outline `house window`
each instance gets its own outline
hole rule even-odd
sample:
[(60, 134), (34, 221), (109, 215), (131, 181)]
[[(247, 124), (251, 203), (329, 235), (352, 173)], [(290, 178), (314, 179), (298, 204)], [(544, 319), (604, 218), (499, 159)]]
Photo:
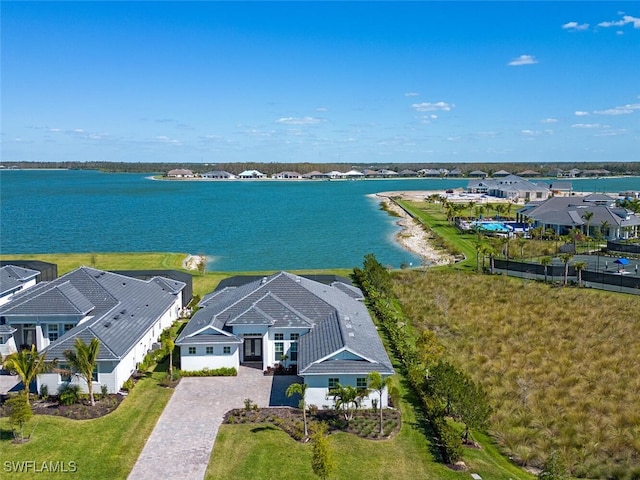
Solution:
[(188, 354), (191, 355), (195, 355), (196, 353), (196, 347), (188, 347)]
[(296, 342), (292, 342), (290, 346), (290, 360), (293, 361), (297, 361), (298, 347), (298, 343)]
[(212, 346), (206, 346), (205, 353), (208, 355), (213, 355), (214, 353), (214, 347)]
[(75, 325), (73, 324), (64, 324), (64, 332), (62, 333), (65, 333), (73, 328), (74, 328)]
[(60, 364), (59, 369), (60, 382), (63, 383), (67, 383), (71, 382), (71, 379), (72, 375), (69, 366), (65, 364)]
[(368, 388), (367, 387), (367, 382), (366, 377), (357, 377), (356, 380), (356, 387), (360, 389)]
[(98, 382), (98, 364), (96, 364), (92, 373), (92, 381), (94, 382)]
[(48, 339), (52, 342), (58, 339), (58, 324), (49, 324), (48, 327)]
[(333, 389), (336, 388), (339, 383), (339, 378), (329, 378), (328, 381), (328, 387), (329, 389)]
[(275, 359), (276, 361), (280, 361), (284, 353), (284, 343), (282, 342), (277, 342), (273, 345), (275, 345)]
[(293, 341), (298, 341), (299, 337), (299, 334), (297, 333), (291, 333), (290, 336), (290, 340)]
[(227, 355), (231, 354), (231, 347), (229, 346), (224, 346), (223, 349), (223, 354)]
[(284, 334), (282, 333), (275, 333), (274, 336), (274, 340), (279, 341), (285, 340), (284, 339)]

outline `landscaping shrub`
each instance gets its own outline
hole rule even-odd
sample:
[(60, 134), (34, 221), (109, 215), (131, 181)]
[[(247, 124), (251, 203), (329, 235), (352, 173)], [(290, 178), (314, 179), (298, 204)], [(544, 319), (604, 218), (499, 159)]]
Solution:
[(75, 384), (71, 384), (67, 383), (62, 385), (59, 390), (59, 403), (62, 405), (70, 405), (78, 402), (80, 398), (80, 393), (81, 389), (79, 385)]
[(205, 368), (201, 370), (197, 371), (189, 371), (179, 370), (179, 376), (184, 377), (198, 377), (221, 376), (237, 376), (237, 371), (235, 367), (222, 367), (217, 369), (211, 369)]
[(132, 378), (130, 378), (124, 382), (121, 388), (121, 390), (126, 391), (128, 392), (132, 390), (134, 386), (134, 382)]

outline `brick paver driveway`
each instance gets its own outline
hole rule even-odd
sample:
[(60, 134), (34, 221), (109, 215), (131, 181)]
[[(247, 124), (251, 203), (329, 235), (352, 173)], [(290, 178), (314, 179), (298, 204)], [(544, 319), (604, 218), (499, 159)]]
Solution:
[[(164, 410), (129, 476), (129, 480), (155, 480), (163, 478), (177, 478), (187, 480), (200, 480), (204, 478), (209, 459), (224, 413), (230, 409), (243, 407), (245, 398), (249, 398), (260, 407), (281, 404), (283, 396), (281, 391), (289, 383), (300, 381), (297, 377), (280, 377), (264, 376), (261, 370), (244, 367), (240, 367), (237, 377), (190, 377), (182, 379)], [(277, 378), (277, 388), (272, 389), (273, 379)]]

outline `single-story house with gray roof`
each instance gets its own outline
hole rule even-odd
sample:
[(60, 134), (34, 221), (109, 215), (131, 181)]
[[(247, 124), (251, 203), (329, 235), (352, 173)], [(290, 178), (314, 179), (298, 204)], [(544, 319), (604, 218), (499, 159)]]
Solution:
[(542, 202), (532, 202), (527, 204), (517, 212), (519, 221), (531, 221), (533, 227), (539, 227), (552, 230), (560, 235), (566, 234), (573, 228), (579, 228), (586, 234), (593, 236), (599, 233), (606, 239), (611, 240), (621, 238), (637, 237), (640, 225), (640, 216), (624, 208), (616, 206), (614, 198), (603, 194), (593, 194), (585, 196), (552, 197)]
[[(265, 370), (279, 366), (293, 367), (307, 385), (307, 402), (321, 407), (332, 403), (327, 394), (337, 384), (365, 388), (367, 374), (377, 370), (383, 377), (394, 374), (394, 370), (363, 300), (362, 292), (347, 281), (336, 280), (326, 283), (281, 271), (268, 277), (250, 277), (226, 283), (203, 298), (197, 311), (174, 343), (180, 348), (181, 370), (215, 369), (221, 367), (238, 367), (242, 364), (249, 364)], [(362, 405), (370, 406), (371, 402), (367, 397)], [(387, 406), (386, 393), (381, 404)]]
[[(0, 307), (0, 323), (13, 329), (12, 335), (17, 345), (28, 348), (32, 345), (47, 355), (48, 360), (59, 360), (60, 370), (64, 370), (64, 350), (73, 350), (76, 337), (87, 343), (96, 337), (100, 344), (95, 381), (98, 387), (105, 385), (110, 393), (118, 392), (159, 338), (160, 334), (178, 318), (182, 303), (182, 290), (186, 284), (167, 278), (159, 277), (143, 280), (87, 267), (81, 267), (50, 282), (42, 282), (15, 296), (11, 301)], [(47, 384), (49, 392), (54, 393), (63, 385), (71, 382), (80, 384), (83, 389), (87, 387), (78, 377), (67, 377), (64, 373), (53, 372), (37, 376), (38, 389)]]
[(37, 281), (37, 277), (40, 273), (39, 271), (12, 265), (8, 265), (0, 267), (0, 305), (7, 303), (12, 297), (20, 291), (35, 285)]

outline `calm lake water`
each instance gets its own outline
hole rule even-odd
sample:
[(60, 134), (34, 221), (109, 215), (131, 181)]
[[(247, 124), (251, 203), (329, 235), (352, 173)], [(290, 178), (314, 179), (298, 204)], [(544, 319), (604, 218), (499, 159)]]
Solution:
[[(428, 179), (313, 182), (243, 181), (220, 182), (154, 181), (138, 174), (105, 174), (93, 171), (66, 171), (0, 170), (0, 253), (43, 253), (164, 251), (204, 254), (211, 258), (209, 270), (230, 271), (352, 267), (361, 265), (365, 254), (373, 252), (382, 263), (398, 267), (402, 262), (418, 264), (420, 260), (393, 241), (398, 228), (393, 217), (388, 216), (368, 194), (384, 191), (409, 190), (436, 190), (467, 186), (467, 179)], [(579, 179), (573, 181), (575, 191), (617, 192), (627, 190), (640, 190), (640, 177), (606, 179)]]

